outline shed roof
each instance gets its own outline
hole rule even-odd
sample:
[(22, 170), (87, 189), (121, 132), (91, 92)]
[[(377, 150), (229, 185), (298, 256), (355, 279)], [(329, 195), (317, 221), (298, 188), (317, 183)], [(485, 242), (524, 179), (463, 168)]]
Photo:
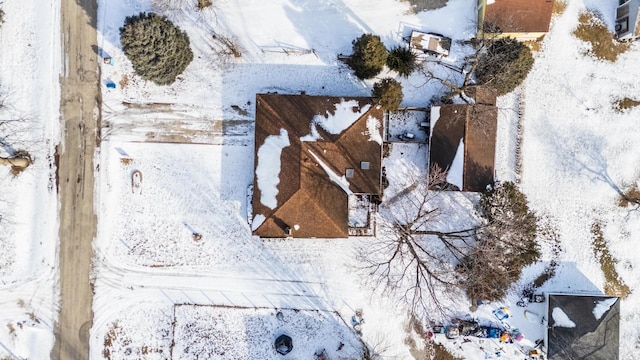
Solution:
[(604, 296), (560, 295), (549, 295), (548, 322), (547, 336), (548, 358), (552, 360), (568, 359), (617, 360), (619, 356), (619, 337), (620, 303), (618, 297)]
[(487, 2), (484, 18), (484, 22), (489, 22), (495, 26), (503, 33), (522, 32), (548, 32), (553, 8), (553, 0), (495, 0), (491, 3)]
[[(348, 236), (348, 193), (381, 194), (381, 171), (383, 110), (367, 97), (334, 97), (295, 95), (257, 94), (256, 99), (255, 168), (259, 163), (258, 151), (268, 137), (280, 134), (282, 129), (286, 130), (290, 144), (282, 149), (280, 156), (279, 182), (277, 186), (277, 205), (272, 209), (261, 202), (261, 190), (256, 176), (254, 183), (253, 205), (254, 215), (263, 215), (265, 220), (260, 224), (254, 225), (254, 234), (264, 237), (285, 237), (284, 228), (290, 228), (292, 237), (322, 237), (331, 238)], [(346, 169), (353, 169), (353, 177), (346, 178)], [(368, 169), (361, 169), (361, 162), (368, 162)]]
[(492, 91), (479, 87), (472, 93), (468, 93), (469, 97), (473, 94), (476, 104), (447, 104), (432, 108), (430, 150), (430, 167), (437, 166), (448, 172), (455, 166), (454, 162), (459, 146), (464, 146), (463, 153), (461, 188), (457, 185), (461, 191), (479, 192), (484, 191), (488, 185), (493, 184), (497, 119), (497, 108), (493, 105), (479, 104), (478, 100), (482, 99), (483, 102), (490, 102)]

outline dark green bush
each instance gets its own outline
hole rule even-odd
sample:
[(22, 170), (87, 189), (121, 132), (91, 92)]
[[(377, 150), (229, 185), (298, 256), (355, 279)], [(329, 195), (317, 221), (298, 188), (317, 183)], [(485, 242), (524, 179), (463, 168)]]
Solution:
[(480, 201), (480, 212), (487, 223), (477, 231), (476, 248), (459, 263), (458, 269), (464, 276), (463, 284), (468, 296), (472, 299), (492, 300), (498, 300), (504, 297), (511, 284), (519, 279), (522, 269), (538, 260), (540, 256), (539, 247), (536, 241), (537, 227), (537, 217), (530, 211), (525, 195), (511, 182), (499, 183), (491, 190), (484, 193)]
[(417, 64), (416, 60), (416, 56), (409, 48), (405, 47), (396, 47), (389, 51), (386, 63), (389, 68), (397, 72), (404, 77), (408, 77), (411, 73), (415, 69)]
[(364, 34), (352, 42), (353, 46), (353, 52), (347, 63), (354, 71), (356, 76), (362, 79), (366, 79), (373, 78), (381, 72), (386, 62), (388, 53), (384, 45), (381, 41), (379, 36), (370, 34)]
[(486, 50), (479, 58), (479, 63), (476, 72), (476, 77), (480, 83), (493, 87), (497, 90), (499, 96), (513, 91), (525, 79), (532, 67), (534, 61), (530, 49), (524, 44), (512, 38), (501, 38), (496, 40), (491, 40)]
[(374, 84), (372, 92), (372, 96), (377, 99), (378, 104), (382, 106), (385, 110), (389, 110), (393, 111), (398, 109), (399, 106), (403, 99), (402, 85), (394, 79), (390, 78), (384, 78)]
[(143, 12), (136, 16), (126, 17), (124, 26), (120, 28), (120, 41), (124, 52), (133, 65), (135, 72), (144, 79), (152, 81), (160, 85), (165, 85), (173, 83), (178, 75), (182, 73), (193, 59), (193, 54), (191, 50), (188, 36), (165, 17), (151, 13), (147, 14)]

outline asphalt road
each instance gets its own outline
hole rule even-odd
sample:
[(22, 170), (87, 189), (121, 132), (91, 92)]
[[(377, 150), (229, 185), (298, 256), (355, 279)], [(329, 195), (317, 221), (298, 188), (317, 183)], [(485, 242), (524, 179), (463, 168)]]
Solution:
[(58, 191), (60, 202), (59, 258), (61, 293), (61, 300), (59, 317), (54, 330), (55, 344), (51, 354), (51, 359), (89, 359), (89, 331), (93, 317), (92, 308), (93, 291), (90, 282), (91, 261), (93, 254), (92, 243), (96, 233), (96, 216), (94, 212), (94, 166), (93, 162), (100, 114), (99, 110), (100, 98), (95, 21), (97, 16), (97, 5), (95, 0), (61, 0), (61, 31), (63, 50), (63, 73), (60, 79), (62, 124), (64, 129), (62, 142), (59, 148), (58, 177)]

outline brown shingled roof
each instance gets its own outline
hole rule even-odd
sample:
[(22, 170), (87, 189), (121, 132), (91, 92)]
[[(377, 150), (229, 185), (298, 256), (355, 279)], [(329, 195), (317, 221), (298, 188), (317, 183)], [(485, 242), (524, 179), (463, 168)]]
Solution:
[(493, 184), (495, 151), (495, 144), (497, 120), (497, 108), (493, 105), (471, 104), (451, 104), (439, 106), (439, 117), (434, 125), (430, 141), (430, 166), (438, 166), (442, 169), (447, 170), (451, 167), (461, 140), (464, 142), (464, 153), (462, 191), (480, 192), (485, 190), (487, 185)]
[[(383, 110), (374, 104), (372, 98), (356, 97), (344, 98), (297, 95), (257, 94), (256, 99), (255, 167), (259, 166), (258, 150), (268, 136), (279, 135), (281, 129), (287, 130), (290, 144), (282, 150), (277, 199), (277, 205), (273, 210), (261, 203), (258, 182), (254, 177), (253, 211), (255, 215), (262, 214), (267, 219), (254, 230), (254, 234), (263, 237), (285, 237), (284, 227), (291, 228), (293, 237), (322, 237), (331, 238), (348, 236), (348, 194), (330, 178), (319, 162), (339, 176), (344, 176), (347, 168), (353, 169), (353, 177), (349, 178), (349, 190), (354, 193), (381, 194), (381, 168), (382, 146), (374, 141), (370, 141), (366, 119), (373, 117), (379, 121), (378, 135), (382, 137)], [(356, 101), (358, 110), (366, 106), (370, 107), (362, 114), (354, 113), (355, 118), (352, 125), (338, 134), (331, 134), (319, 126), (315, 126), (320, 136), (316, 141), (301, 141), (300, 138), (310, 134), (313, 116), (336, 113), (336, 105), (344, 101)], [(361, 169), (360, 162), (368, 162), (369, 169)]]
[(496, 0), (492, 3), (486, 5), (485, 15), (484, 20), (498, 27), (501, 32), (548, 32), (552, 14), (553, 0)]

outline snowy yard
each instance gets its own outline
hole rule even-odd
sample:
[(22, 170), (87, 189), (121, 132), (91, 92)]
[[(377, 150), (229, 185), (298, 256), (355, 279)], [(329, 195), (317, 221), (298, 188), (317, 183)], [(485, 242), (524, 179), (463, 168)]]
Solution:
[[(191, 267), (220, 265), (231, 271), (230, 265), (247, 256), (242, 249), (252, 241), (246, 218), (246, 189), (252, 181), (253, 148), (244, 146), (144, 144), (103, 142), (102, 147), (101, 187), (102, 211), (99, 246), (113, 261), (123, 265), (153, 267)], [(137, 170), (142, 178), (134, 184), (133, 175)], [(193, 234), (202, 234), (201, 240), (195, 240)]]
[(285, 309), (233, 308), (180, 305), (176, 305), (175, 310), (173, 359), (277, 359), (282, 357), (274, 347), (275, 340), (282, 335), (290, 336), (292, 343), (292, 349), (285, 358), (313, 358), (313, 354), (321, 354), (323, 349), (329, 359), (353, 359), (362, 356), (363, 348), (359, 339), (346, 322), (335, 313), (318, 311), (300, 311)]
[[(374, 299), (354, 269), (353, 254), (368, 238), (340, 240), (309, 239), (264, 241), (252, 238), (246, 219), (246, 191), (253, 178), (253, 139), (251, 123), (256, 92), (343, 96), (368, 96), (372, 82), (357, 80), (335, 55), (350, 53), (350, 41), (364, 32), (377, 32), (388, 47), (399, 45), (412, 28), (439, 32), (454, 38), (449, 64), (463, 58), (470, 49), (455, 40), (467, 40), (473, 33), (474, 1), (451, 0), (445, 9), (411, 14), (406, 3), (388, 0), (384, 6), (371, 7), (359, 0), (332, 2), (313, 1), (302, 4), (283, 0), (266, 4), (259, 2), (236, 4), (221, 2), (200, 12), (187, 7), (169, 16), (190, 35), (196, 59), (174, 85), (161, 87), (136, 79), (118, 44), (117, 30), (125, 16), (153, 8), (148, 2), (100, 2), (100, 48), (115, 59), (115, 66), (103, 65), (103, 78), (119, 83), (126, 74), (129, 83), (104, 92), (104, 116), (111, 129), (101, 151), (100, 224), (97, 248), (106, 265), (98, 267), (96, 322), (92, 335), (95, 357), (112, 323), (126, 336), (142, 339), (143, 327), (135, 324), (159, 305), (163, 320), (145, 325), (166, 356), (168, 336), (178, 336), (183, 343), (174, 347), (192, 358), (200, 350), (188, 345), (192, 338), (186, 324), (193, 324), (205, 335), (217, 331), (212, 316), (233, 323), (260, 306), (261, 339), (273, 332), (275, 307), (335, 310), (344, 318), (350, 317), (356, 307), (363, 307), (368, 320), (362, 340), (372, 345), (382, 336), (389, 345), (384, 358), (410, 358), (405, 342), (407, 336), (405, 311), (390, 299)], [(519, 360), (543, 335), (544, 304), (529, 304), (527, 308), (516, 307), (522, 287), (534, 280), (553, 260), (559, 260), (555, 276), (541, 288), (542, 292), (573, 291), (597, 293), (604, 287), (591, 251), (589, 231), (594, 212), (602, 222), (611, 252), (622, 262), (618, 272), (632, 289), (638, 288), (630, 274), (637, 261), (628, 250), (639, 222), (635, 215), (615, 206), (616, 193), (606, 182), (623, 185), (637, 180), (638, 171), (622, 164), (638, 163), (630, 120), (636, 110), (614, 114), (610, 104), (632, 87), (633, 76), (612, 81), (611, 72), (594, 71), (604, 65), (578, 53), (584, 47), (569, 35), (583, 2), (573, 1), (549, 34), (530, 77), (521, 89), (498, 100), (498, 146), (496, 150), (496, 176), (502, 180), (518, 180), (516, 153), (519, 113), (524, 113), (521, 184), (536, 211), (559, 233), (560, 258), (550, 242), (543, 241), (544, 260), (527, 269), (504, 303), (482, 305), (473, 313), (464, 300), (452, 303), (461, 316), (496, 325), (492, 310), (504, 305), (513, 311), (508, 326), (519, 329), (526, 338), (513, 346), (480, 339), (450, 341), (436, 335), (453, 353), (472, 360), (495, 356)], [(414, 184), (427, 174), (427, 144), (393, 143), (384, 162), (388, 184), (383, 201), (393, 203), (414, 191)], [(444, 87), (418, 73), (402, 81), (405, 95), (403, 106), (426, 107), (432, 97), (441, 95)], [(455, 213), (438, 224), (444, 228), (472, 220), (477, 197), (447, 193), (441, 201)], [(427, 133), (420, 127), (427, 114), (419, 111), (392, 115), (389, 130), (392, 141), (408, 131), (424, 142)], [(184, 142), (202, 142), (216, 145), (141, 144), (129, 141), (151, 139), (159, 124), (171, 124), (180, 118)], [(640, 330), (632, 325), (640, 310), (634, 294), (622, 303), (624, 332), (635, 335), (622, 339), (621, 348), (633, 349)], [(237, 59), (211, 50), (219, 46), (211, 36), (214, 32), (234, 40), (243, 55)], [(131, 304), (144, 297), (151, 298), (124, 316), (106, 309), (112, 296)], [(235, 324), (227, 334), (244, 346), (271, 347), (253, 344)], [(199, 304), (178, 307), (176, 329), (167, 328), (173, 303)], [(639, 50), (635, 47), (613, 66), (624, 63), (629, 72), (637, 71), (629, 59)], [(363, 223), (364, 214), (357, 205), (351, 209), (353, 224)], [(159, 104), (141, 111), (122, 103)], [(142, 175), (138, 185), (132, 186), (132, 176), (137, 169)], [(613, 142), (605, 135), (614, 133), (625, 134)], [(447, 72), (435, 64), (426, 64), (432, 71)], [(242, 358), (241, 348), (231, 348), (235, 358)], [(263, 291), (269, 282), (280, 283), (273, 290)], [(234, 311), (210, 305), (240, 306)], [(112, 354), (123, 354), (124, 349), (111, 347)], [(616, 92), (609, 84), (626, 84)], [(231, 121), (248, 121), (237, 128)], [(599, 81), (596, 87), (580, 81)], [(340, 28), (339, 32), (325, 32), (326, 28)], [(621, 357), (631, 358), (631, 349)], [(628, 150), (626, 157), (614, 155)], [(520, 109), (521, 99), (528, 105)], [(194, 232), (203, 237), (195, 241)]]
[(47, 358), (53, 343), (53, 322), (56, 317), (57, 300), (56, 296), (58, 219), (58, 205), (56, 191), (55, 148), (59, 140), (60, 62), (59, 9), (57, 3), (41, 3), (7, 0), (0, 3), (4, 15), (0, 30), (0, 157), (8, 157), (21, 150), (27, 151), (35, 161), (21, 173), (12, 174), (10, 165), (0, 167), (0, 318), (0, 358)]

